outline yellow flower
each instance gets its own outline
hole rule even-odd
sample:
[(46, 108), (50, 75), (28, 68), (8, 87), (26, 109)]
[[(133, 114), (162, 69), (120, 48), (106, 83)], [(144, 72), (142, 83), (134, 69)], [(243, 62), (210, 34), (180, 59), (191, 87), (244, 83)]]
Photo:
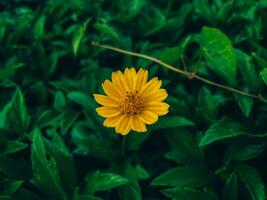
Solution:
[(148, 71), (141, 68), (137, 71), (133, 68), (130, 69), (126, 68), (124, 72), (118, 71), (112, 73), (112, 81), (106, 80), (102, 85), (103, 89), (107, 96), (98, 94), (94, 94), (94, 98), (102, 107), (97, 108), (96, 111), (102, 117), (106, 118), (103, 125), (107, 127), (115, 127), (115, 131), (121, 135), (125, 135), (129, 133), (131, 129), (137, 132), (147, 132), (146, 124), (153, 124), (158, 120), (158, 116), (164, 115), (168, 113), (169, 104), (161, 102), (166, 99), (168, 95), (165, 89), (160, 89), (162, 81), (155, 77), (148, 82)]

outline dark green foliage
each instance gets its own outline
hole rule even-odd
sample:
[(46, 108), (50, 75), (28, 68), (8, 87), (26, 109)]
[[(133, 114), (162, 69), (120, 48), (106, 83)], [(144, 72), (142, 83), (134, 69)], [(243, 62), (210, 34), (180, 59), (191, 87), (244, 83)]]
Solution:
[[(0, 7), (0, 169), (0, 199), (29, 200), (102, 200), (162, 200), (166, 199), (189, 200), (262, 200), (266, 199), (267, 155), (267, 97), (266, 93), (267, 79), (267, 0), (238, 0), (230, 1), (216, 0), (212, 1), (204, 0), (116, 0), (112, 1), (104, 0), (0, 0)], [(170, 113), (160, 118), (157, 123), (148, 127), (148, 132), (144, 134), (131, 133), (124, 138), (116, 134), (114, 130), (103, 127), (103, 119), (96, 114), (95, 109), (98, 105), (94, 100), (93, 93), (102, 93), (101, 84), (105, 79), (110, 79), (112, 71), (130, 66), (148, 68), (150, 77), (156, 76), (160, 78), (169, 95), (167, 101), (170, 106)], [(124, 55), (90, 45), (93, 41), (153, 56), (178, 68), (193, 71), (207, 79), (257, 95), (261, 94), (263, 99), (255, 99), (224, 90), (175, 73), (147, 60)]]

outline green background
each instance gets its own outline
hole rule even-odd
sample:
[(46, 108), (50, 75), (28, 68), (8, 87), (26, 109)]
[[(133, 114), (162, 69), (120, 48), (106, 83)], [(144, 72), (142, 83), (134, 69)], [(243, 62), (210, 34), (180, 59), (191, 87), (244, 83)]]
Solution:
[[(183, 69), (183, 59), (189, 72), (197, 69), (197, 74), (206, 78), (256, 95), (260, 94), (266, 99), (267, 69), (267, 0), (216, 0), (212, 1), (206, 0), (85, 0), (0, 0), (0, 180), (0, 199), (31, 200), (59, 199), (70, 200), (162, 200), (166, 199), (189, 200), (262, 200), (266, 199), (267, 163), (267, 112), (266, 100), (246, 97), (185, 77), (144, 59), (124, 55), (90, 45), (92, 41), (146, 54), (160, 59), (178, 68)], [(124, 138), (102, 125), (103, 119), (96, 114), (95, 109), (98, 105), (93, 98), (93, 93), (102, 93), (101, 84), (105, 79), (110, 79), (112, 72), (126, 67), (147, 68), (150, 78), (158, 75), (169, 94), (167, 102), (170, 106), (170, 113), (163, 117), (144, 134), (140, 134), (132, 132)]]

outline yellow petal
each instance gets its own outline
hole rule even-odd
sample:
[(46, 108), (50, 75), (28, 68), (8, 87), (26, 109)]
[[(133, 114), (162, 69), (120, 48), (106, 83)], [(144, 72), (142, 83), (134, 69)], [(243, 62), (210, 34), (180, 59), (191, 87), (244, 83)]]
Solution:
[(105, 81), (102, 85), (104, 91), (109, 97), (118, 102), (120, 102), (121, 98), (121, 96), (119, 92), (118, 91), (118, 90), (114, 84), (112, 84), (109, 80), (105, 80)]
[(130, 132), (131, 128), (131, 124), (129, 123), (130, 121), (130, 117), (125, 115), (118, 121), (117, 125), (116, 123), (115, 131), (118, 133), (122, 135), (126, 135)]
[(96, 109), (96, 111), (98, 114), (99, 115), (106, 118), (111, 118), (116, 116), (122, 113), (121, 112), (119, 109), (113, 108), (104, 107), (100, 107)]
[(157, 115), (161, 116), (167, 114), (169, 111), (168, 112), (169, 106), (167, 103), (163, 102), (150, 102), (146, 104), (146, 110), (150, 111), (157, 114)]
[(107, 107), (111, 107), (116, 108), (114, 107), (119, 107), (119, 104), (115, 101), (110, 98), (110, 97), (103, 95), (98, 94), (94, 94), (94, 97), (98, 104), (99, 102), (99, 104), (104, 106)]
[(132, 117), (131, 118), (131, 128), (136, 131), (139, 132), (145, 132), (147, 131), (145, 123), (140, 119), (136, 116)]
[(123, 117), (125, 116), (122, 114), (121, 114), (117, 116), (112, 118), (108, 118), (104, 120), (103, 125), (107, 127), (115, 127), (119, 120)]
[(137, 74), (135, 86), (134, 90), (141, 91), (142, 87), (143, 88), (147, 81), (148, 75), (148, 71), (141, 68), (141, 70), (140, 68)]
[(147, 83), (145, 85), (141, 90), (141, 93), (139, 94), (144, 95), (147, 93), (150, 93), (151, 91), (155, 91), (154, 90), (159, 88), (161, 84), (161, 80), (160, 82), (157, 77), (155, 77), (152, 79)]
[(168, 95), (166, 90), (164, 89), (159, 89), (153, 92), (149, 93), (147, 93), (147, 94), (143, 96), (143, 98), (145, 102), (156, 101), (162, 101), (166, 99)]
[(124, 84), (123, 81), (122, 82), (117, 72), (113, 72), (112, 75), (112, 81), (116, 87), (117, 87), (119, 91), (121, 96), (124, 95), (125, 95), (126, 92), (123, 85)]
[(124, 75), (121, 71), (117, 71), (118, 76), (122, 85), (124, 89), (124, 91), (129, 91), (129, 86), (128, 81), (127, 81), (125, 76)]
[(129, 86), (129, 90), (132, 91), (133, 91), (133, 88), (136, 77), (136, 72), (134, 68), (128, 69), (127, 67), (124, 72), (124, 74)]
[(150, 111), (146, 110), (144, 111), (138, 116), (141, 120), (147, 124), (151, 124), (155, 123), (158, 119), (158, 115)]

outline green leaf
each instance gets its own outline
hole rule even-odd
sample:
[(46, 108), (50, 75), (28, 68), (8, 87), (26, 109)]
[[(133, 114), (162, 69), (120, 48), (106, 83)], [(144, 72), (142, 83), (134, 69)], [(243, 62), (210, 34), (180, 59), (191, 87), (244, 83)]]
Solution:
[(0, 129), (2, 129), (7, 128), (8, 124), (9, 120), (8, 122), (8, 114), (10, 111), (12, 107), (12, 103), (10, 102), (8, 103), (4, 106), (0, 112)]
[(264, 200), (265, 198), (265, 193), (264, 184), (262, 179), (259, 173), (256, 168), (246, 165), (241, 165), (237, 167), (237, 171), (241, 179), (244, 183), (250, 195), (253, 200)]
[(266, 143), (265, 142), (259, 143), (261, 142), (257, 142), (249, 144), (249, 143), (246, 142), (241, 144), (237, 143), (235, 145), (231, 146), (230, 147), (226, 154), (226, 161), (232, 160), (241, 161), (252, 159), (263, 153), (266, 147)]
[(200, 117), (204, 118), (207, 122), (211, 122), (215, 120), (217, 116), (217, 112), (220, 105), (221, 104), (225, 101), (225, 99), (224, 97), (219, 95), (212, 95), (208, 88), (204, 87), (203, 86), (199, 93), (198, 98), (198, 105), (197, 110), (200, 116)]
[(261, 77), (267, 87), (267, 68), (264, 68), (260, 73)]
[(10, 78), (14, 75), (17, 70), (25, 66), (25, 64), (19, 62), (17, 58), (18, 57), (13, 57), (9, 58), (6, 62), (3, 68), (0, 68), (0, 80), (4, 80)]
[(23, 182), (24, 181), (18, 180), (17, 181), (13, 181), (9, 183), (4, 193), (7, 195), (11, 195), (13, 194), (22, 186)]
[(50, 196), (55, 197), (61, 199), (66, 199), (66, 195), (61, 184), (61, 179), (54, 159), (52, 156), (48, 161), (45, 147), (40, 131), (36, 129), (34, 132), (32, 146), (31, 155), (32, 165), (34, 177), (34, 182), (37, 185)]
[(201, 139), (198, 145), (202, 147), (208, 145), (217, 141), (223, 140), (228, 138), (232, 138), (237, 136), (245, 134), (244, 131), (244, 127), (239, 123), (226, 118), (222, 118), (222, 119), (212, 124), (210, 128), (206, 131), (204, 135)]
[(11, 111), (9, 112), (9, 116), (10, 124), (19, 135), (23, 135), (27, 130), (30, 123), (30, 117), (27, 111), (27, 108), (25, 102), (24, 97), (20, 89), (18, 88), (15, 92), (13, 96), (12, 101)]
[[(250, 91), (252, 91), (255, 93), (257, 93), (260, 88), (261, 84), (259, 77), (256, 71), (256, 68), (253, 62), (252, 61), (252, 57), (248, 55), (240, 50), (235, 50), (235, 53), (237, 57), (238, 61), (238, 66), (242, 75), (242, 77), (243, 79)], [(245, 86), (244, 88), (246, 88)]]
[(126, 184), (119, 188), (119, 195), (121, 199), (134, 200), (142, 200), (142, 196), (141, 187), (139, 183), (139, 176), (137, 168), (130, 163), (129, 160), (125, 160), (125, 161), (120, 163), (119, 165), (120, 169), (121, 170), (123, 171), (123, 175), (130, 181), (128, 184)]
[(223, 188), (223, 200), (238, 200), (238, 189), (239, 191), (238, 185), (239, 187), (238, 181), (238, 177), (236, 173), (237, 172), (232, 172), (234, 173), (231, 173), (229, 177), (227, 179)]
[(194, 123), (187, 119), (183, 117), (177, 116), (164, 116), (166, 117), (161, 117), (157, 123), (155, 125), (151, 127), (152, 130), (156, 130), (163, 129), (179, 127), (184, 126), (193, 126), (194, 124)]
[(54, 131), (54, 135), (52, 139), (53, 140), (45, 140), (45, 143), (47, 147), (47, 153), (52, 157), (53, 157), (56, 163), (58, 170), (60, 173), (61, 177), (64, 177), (64, 182), (63, 180), (62, 184), (64, 187), (66, 192), (70, 195), (72, 195), (76, 185), (76, 174), (73, 156), (72, 155), (69, 151), (62, 138), (56, 131)]
[(43, 128), (45, 127), (52, 126), (54, 127), (58, 125), (61, 118), (63, 117), (64, 113), (57, 111), (53, 109), (49, 109), (51, 110), (46, 110), (44, 111), (38, 116), (36, 124), (40, 127), (38, 128)]
[(194, 189), (188, 188), (182, 188), (176, 187), (178, 188), (174, 188), (162, 190), (163, 194), (170, 198), (174, 200), (200, 200), (198, 199), (205, 200), (218, 200), (218, 197), (214, 194), (208, 191), (199, 191)]
[(66, 104), (66, 99), (64, 93), (60, 91), (59, 91), (55, 93), (54, 103), (54, 107), (57, 109), (61, 109), (65, 107), (67, 103)]
[(169, 64), (174, 64), (179, 60), (181, 59), (181, 56), (184, 52), (186, 48), (189, 44), (191, 41), (191, 36), (188, 36), (178, 45), (174, 47), (164, 49), (164, 50), (160, 52), (160, 60), (161, 60)]
[(136, 171), (138, 175), (138, 179), (146, 179), (150, 178), (150, 174), (140, 165), (137, 165), (136, 167)]
[(235, 96), (234, 94), (236, 100), (238, 104), (241, 109), (242, 113), (247, 117), (249, 117), (250, 114), (254, 104), (254, 100), (250, 97), (243, 96), (235, 94)]
[(153, 180), (152, 185), (164, 186), (183, 187), (198, 187), (206, 184), (212, 181), (215, 177), (215, 175), (211, 172), (203, 168), (202, 168), (195, 166), (185, 166), (183, 167), (179, 167), (170, 169), (159, 176)]
[(201, 31), (201, 40), (200, 44), (204, 54), (209, 64), (210, 69), (214, 71), (218, 76), (232, 85), (235, 85), (236, 82), (237, 64), (236, 58), (233, 49), (232, 44), (229, 38), (223, 33), (218, 29), (214, 28), (204, 27)]
[(76, 56), (78, 52), (79, 47), (81, 42), (84, 37), (85, 33), (86, 30), (84, 25), (80, 25), (82, 26), (79, 26), (77, 30), (75, 32), (72, 39), (72, 44), (73, 54)]
[(166, 153), (165, 157), (178, 163), (179, 164), (195, 164), (200, 162), (202, 156), (196, 140), (193, 134), (186, 130), (181, 129), (177, 132), (173, 132), (172, 134), (166, 134), (168, 140), (171, 148), (171, 151)]
[(45, 28), (46, 16), (42, 15), (44, 16), (40, 16), (33, 28), (33, 33), (35, 38), (38, 39), (43, 38), (43, 37), (45, 34)]
[(97, 171), (97, 172), (87, 175), (85, 182), (85, 193), (92, 193), (92, 194), (99, 191), (109, 190), (114, 188), (119, 187), (129, 182), (129, 180), (117, 174), (111, 173), (106, 173)]
[(78, 104), (84, 108), (87, 109), (93, 109), (95, 108), (95, 104), (92, 98), (88, 95), (82, 92), (77, 91), (73, 91), (73, 92), (68, 93), (67, 97), (72, 101)]
[(22, 143), (24, 142), (16, 141), (8, 141), (6, 145), (3, 153), (6, 154), (10, 154), (15, 153), (24, 149), (28, 147), (28, 144)]

